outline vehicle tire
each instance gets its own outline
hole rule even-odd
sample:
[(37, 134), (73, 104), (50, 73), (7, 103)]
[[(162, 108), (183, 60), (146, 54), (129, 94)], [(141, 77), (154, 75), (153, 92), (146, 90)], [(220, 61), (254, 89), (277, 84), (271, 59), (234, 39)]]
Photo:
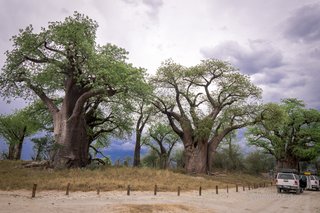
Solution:
[(303, 193), (303, 189), (301, 187), (300, 192), (301, 193)]

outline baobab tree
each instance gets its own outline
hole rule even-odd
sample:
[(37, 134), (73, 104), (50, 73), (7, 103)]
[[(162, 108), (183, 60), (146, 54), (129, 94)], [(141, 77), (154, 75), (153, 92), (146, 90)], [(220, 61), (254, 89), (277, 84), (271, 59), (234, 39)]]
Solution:
[(152, 80), (156, 89), (155, 92), (154, 105), (167, 117), (172, 128), (180, 137), (185, 149), (185, 163), (186, 171), (190, 173), (205, 173), (210, 171), (213, 156), (219, 144), (225, 136), (234, 130), (244, 127), (255, 122), (257, 115), (259, 106), (258, 102), (260, 98), (261, 92), (259, 88), (252, 84), (249, 78), (239, 72), (227, 62), (213, 59), (208, 59), (193, 67), (185, 67), (170, 60), (163, 63)]
[[(0, 79), (0, 90), (2, 96), (9, 97), (40, 98), (52, 116), (56, 151), (53, 163), (54, 167), (82, 167), (88, 164), (88, 154), (89, 144), (91, 139), (88, 134), (88, 125), (86, 113), (98, 106), (88, 104), (93, 99), (118, 97), (123, 99), (127, 98), (126, 94), (133, 93), (141, 94), (144, 90), (144, 70), (136, 68), (126, 62), (128, 51), (111, 44), (100, 46), (95, 41), (98, 24), (87, 16), (75, 12), (73, 16), (67, 17), (64, 21), (50, 22), (47, 29), (42, 28), (39, 33), (34, 32), (32, 25), (20, 30), (18, 35), (12, 37), (13, 49), (6, 53), (7, 58)], [(60, 104), (55, 103), (56, 98), (61, 100)]]

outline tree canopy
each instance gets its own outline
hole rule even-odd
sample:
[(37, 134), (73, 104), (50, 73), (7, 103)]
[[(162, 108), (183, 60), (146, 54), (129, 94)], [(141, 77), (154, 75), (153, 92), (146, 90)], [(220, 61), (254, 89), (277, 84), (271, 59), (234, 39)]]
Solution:
[(186, 168), (188, 172), (205, 172), (210, 168), (207, 157), (212, 155), (223, 138), (232, 131), (243, 127), (253, 123), (259, 110), (258, 103), (261, 94), (261, 90), (253, 84), (247, 76), (243, 75), (228, 63), (226, 62), (214, 59), (208, 59), (193, 67), (185, 67), (176, 63), (171, 60), (165, 61), (158, 70), (156, 75), (152, 80), (156, 89), (156, 96), (154, 104), (162, 113), (166, 115), (172, 128), (179, 136), (183, 142), (186, 152)]
[(21, 156), (22, 146), (25, 138), (39, 131), (42, 127), (41, 123), (33, 117), (31, 112), (32, 106), (24, 109), (18, 110), (14, 113), (10, 115), (0, 115), (0, 136), (4, 138), (6, 142), (9, 146), (9, 151), (6, 157), (11, 160), (16, 159), (14, 160), (19, 160)]
[(285, 99), (279, 104), (273, 103), (265, 104), (262, 115), (263, 119), (254, 126), (248, 129), (247, 137), (249, 144), (262, 148), (266, 152), (274, 156), (278, 162), (278, 167), (283, 168), (281, 167), (298, 168), (298, 161), (309, 161), (314, 159), (320, 155), (320, 112), (314, 109), (306, 109), (303, 101), (291, 98), (289, 99)]

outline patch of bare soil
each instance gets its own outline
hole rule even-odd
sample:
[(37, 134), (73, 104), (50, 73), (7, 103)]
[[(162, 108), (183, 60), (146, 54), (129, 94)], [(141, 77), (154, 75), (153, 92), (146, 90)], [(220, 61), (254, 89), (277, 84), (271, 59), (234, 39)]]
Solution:
[(111, 212), (118, 213), (122, 213), (126, 212), (131, 213), (151, 213), (162, 212), (179, 213), (198, 212), (200, 210), (193, 207), (188, 206), (179, 204), (125, 204), (123, 205), (116, 205), (109, 209), (107, 209)]

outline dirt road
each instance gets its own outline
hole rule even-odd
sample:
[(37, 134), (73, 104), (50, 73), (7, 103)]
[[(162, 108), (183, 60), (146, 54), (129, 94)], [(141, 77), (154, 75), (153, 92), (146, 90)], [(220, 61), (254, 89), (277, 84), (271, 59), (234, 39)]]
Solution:
[(220, 190), (218, 196), (214, 190), (206, 190), (202, 191), (202, 196), (199, 196), (197, 191), (189, 192), (181, 191), (180, 196), (172, 192), (158, 192), (157, 196), (153, 196), (153, 192), (131, 192), (131, 196), (127, 196), (125, 192), (103, 192), (99, 195), (94, 192), (70, 192), (70, 196), (66, 196), (64, 192), (54, 191), (45, 191), (37, 193), (36, 198), (31, 199), (31, 191), (14, 191), (10, 192), (4, 191), (0, 191), (0, 213), (17, 213), (36, 212), (47, 213), (60, 212), (64, 213), (75, 212), (91, 213), (113, 212), (117, 213), (124, 212), (131, 212), (135, 213), (146, 212), (225, 212), (229, 213), (237, 212), (283, 212), (320, 213), (320, 192), (312, 191), (306, 191), (300, 195), (292, 194), (278, 194), (273, 186), (268, 188), (263, 188), (243, 191), (235, 192), (235, 189), (230, 189), (228, 194), (225, 189)]

